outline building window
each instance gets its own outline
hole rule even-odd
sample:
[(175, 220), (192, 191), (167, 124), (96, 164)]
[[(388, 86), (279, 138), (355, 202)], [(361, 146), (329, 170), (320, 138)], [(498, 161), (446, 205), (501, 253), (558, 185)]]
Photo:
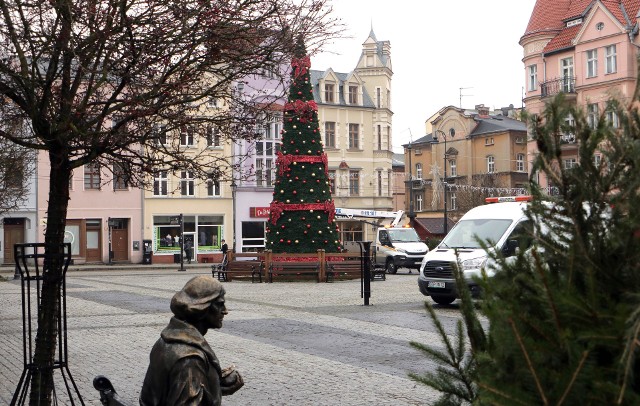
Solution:
[(349, 148), (352, 149), (359, 149), (359, 124), (349, 124)]
[(529, 91), (533, 91), (537, 90), (537, 65), (530, 65), (528, 68), (528, 89)]
[(101, 182), (100, 175), (100, 166), (98, 162), (94, 162), (87, 164), (84, 168), (84, 186), (85, 190), (96, 190), (100, 189)]
[(574, 92), (574, 72), (573, 57), (568, 58), (561, 59), (562, 81), (563, 79), (562, 88), (563, 93), (570, 93)]
[(416, 179), (421, 180), (422, 180), (423, 171), (421, 163), (417, 163), (415, 166), (416, 175)]
[(349, 104), (358, 104), (358, 86), (349, 85), (348, 90), (348, 94)]
[(340, 234), (341, 241), (362, 241), (364, 238), (363, 228), (363, 224), (359, 222), (339, 222)]
[(331, 148), (335, 148), (336, 147), (335, 138), (335, 131), (336, 123), (334, 122), (325, 122), (325, 147)]
[(154, 141), (156, 145), (166, 145), (167, 143), (167, 131), (165, 126), (156, 126), (154, 130), (154, 136), (153, 134)]
[(218, 130), (219, 129), (214, 126), (208, 126), (206, 130), (206, 134), (207, 144), (208, 147), (220, 147), (220, 135)]
[(0, 183), (0, 190), (5, 189), (17, 189), (21, 188), (24, 183), (25, 169), (25, 165), (23, 161), (19, 158), (13, 159), (7, 157), (7, 159), (3, 166), (4, 166), (3, 170), (2, 179)]
[(495, 157), (490, 155), (491, 156), (487, 156), (486, 161), (487, 159), (487, 173), (494, 173), (495, 171)]
[(126, 163), (113, 163), (113, 173), (112, 171), (113, 178), (113, 190), (128, 190), (129, 169), (129, 165)]
[(576, 158), (569, 158), (563, 160), (563, 165), (564, 169), (571, 169), (577, 166), (577, 162)]
[(349, 191), (350, 195), (354, 196), (358, 196), (360, 193), (360, 175), (359, 171), (354, 170), (350, 170), (352, 171), (349, 171)]
[(457, 175), (457, 163), (455, 159), (451, 159), (449, 160), (450, 172), (450, 176), (452, 177), (456, 177)]
[(193, 175), (190, 171), (181, 171), (181, 196), (195, 196), (195, 181)]
[(335, 85), (331, 83), (325, 83), (324, 89), (325, 97), (325, 102), (328, 103), (334, 103), (334, 97)]
[(193, 128), (184, 126), (186, 127), (181, 127), (180, 141), (180, 145), (183, 146), (189, 147), (194, 145), (194, 132)]
[(212, 178), (207, 179), (207, 195), (210, 197), (217, 197), (221, 196), (221, 190), (220, 183), (219, 181)]
[(597, 167), (599, 167), (601, 163), (602, 159), (602, 155), (600, 154), (594, 154), (594, 165)]
[(423, 198), (422, 194), (417, 194), (416, 197), (415, 205), (415, 209), (418, 213), (419, 212), (423, 211)]
[(382, 170), (378, 170), (377, 173), (377, 192), (379, 196), (383, 196), (384, 195), (383, 192), (383, 174)]
[(616, 45), (611, 45), (606, 47), (605, 48), (605, 74), (617, 73), (617, 62), (616, 49)]
[(587, 121), (590, 128), (595, 129), (598, 123), (598, 104), (593, 103), (595, 104), (588, 104), (587, 107)]
[(617, 112), (613, 110), (607, 110), (606, 115), (607, 122), (614, 128), (618, 128), (620, 127), (619, 118)]
[(587, 59), (587, 78), (589, 78), (597, 76), (597, 49), (592, 49), (594, 50), (590, 50), (586, 51)]
[(154, 177), (154, 196), (166, 196), (168, 189), (168, 176), (167, 171), (161, 171), (156, 173)]
[(382, 150), (382, 127), (381, 125), (377, 125), (377, 144), (378, 144), (377, 148), (378, 150)]
[(267, 188), (273, 186), (273, 160), (271, 159), (266, 159), (265, 162), (264, 175)]
[(264, 159), (256, 159), (256, 169), (255, 174), (256, 180), (256, 184), (259, 188), (264, 186)]
[(329, 182), (330, 192), (334, 196), (336, 192), (336, 182), (337, 180), (336, 175), (336, 171), (334, 170), (329, 170), (328, 173), (328, 178)]
[(451, 210), (456, 210), (458, 209), (457, 204), (457, 198), (456, 193), (452, 192), (449, 192), (448, 197), (449, 195), (449, 205)]
[(519, 153), (519, 154), (516, 155), (516, 171), (519, 172), (524, 172), (524, 154)]
[(377, 87), (379, 88), (376, 88), (376, 104), (377, 108), (381, 108), (381, 88)]

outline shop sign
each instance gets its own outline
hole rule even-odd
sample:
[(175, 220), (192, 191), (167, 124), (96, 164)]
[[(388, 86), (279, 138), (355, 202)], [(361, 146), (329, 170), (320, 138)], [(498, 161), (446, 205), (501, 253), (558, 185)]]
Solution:
[(269, 218), (270, 208), (268, 207), (250, 207), (250, 217), (255, 218)]

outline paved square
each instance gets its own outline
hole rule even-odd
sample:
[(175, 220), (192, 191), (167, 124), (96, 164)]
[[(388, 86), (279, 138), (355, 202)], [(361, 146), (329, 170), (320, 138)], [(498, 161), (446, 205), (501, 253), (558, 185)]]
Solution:
[[(224, 366), (233, 363), (243, 375), (246, 385), (233, 396), (223, 398), (224, 405), (429, 405), (438, 397), (438, 393), (409, 379), (406, 373), (433, 370), (434, 366), (408, 343), (413, 340), (437, 346), (440, 342), (423, 307), (426, 298), (419, 293), (415, 274), (388, 275), (387, 281), (374, 281), (370, 306), (363, 306), (359, 281), (337, 281), (333, 283), (285, 282), (254, 284), (243, 281), (225, 282), (228, 315), (221, 330), (210, 330), (206, 337)], [(149, 351), (170, 318), (169, 303), (172, 296), (190, 277), (207, 272), (204, 268), (178, 272), (171, 270), (90, 271), (69, 272), (67, 279), (68, 338), (70, 370), (87, 405), (100, 405), (98, 392), (92, 388), (92, 379), (100, 373), (110, 378), (121, 397), (135, 405), (148, 363)], [(0, 282), (0, 404), (9, 404), (22, 372), (22, 329), (19, 281)], [(458, 318), (457, 308), (440, 308), (438, 312), (445, 326), (452, 327)]]

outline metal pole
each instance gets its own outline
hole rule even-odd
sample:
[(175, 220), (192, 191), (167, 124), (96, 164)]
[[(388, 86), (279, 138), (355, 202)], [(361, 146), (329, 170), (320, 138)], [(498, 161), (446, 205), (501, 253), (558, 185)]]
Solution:
[(184, 250), (184, 225), (183, 216), (182, 212), (179, 216), (180, 230), (180, 269), (177, 271), (185, 271), (184, 266), (184, 254), (183, 256)]
[(232, 218), (232, 252), (236, 253), (236, 198), (236, 194), (237, 186), (235, 182), (235, 179), (232, 179), (231, 187), (232, 189), (232, 211), (233, 209)]
[(371, 241), (361, 241), (359, 242), (361, 249), (361, 261), (365, 261), (360, 265), (363, 265), (363, 274), (361, 278), (361, 296), (363, 297), (365, 306), (368, 306), (371, 295), (371, 271), (370, 267), (371, 263), (370, 258), (370, 251)]
[(112, 265), (112, 222), (111, 217), (108, 217), (108, 265)]
[(415, 216), (414, 211), (413, 190), (412, 167), (412, 161), (411, 157), (412, 153), (412, 145), (410, 142), (408, 148), (409, 154), (409, 211), (408, 215), (411, 226)]
[(443, 234), (446, 235), (448, 231), (447, 212), (447, 180), (446, 182), (447, 174), (447, 141), (446, 134), (442, 131), (444, 140), (444, 173), (443, 177), (444, 199), (444, 221), (443, 230), (444, 230)]

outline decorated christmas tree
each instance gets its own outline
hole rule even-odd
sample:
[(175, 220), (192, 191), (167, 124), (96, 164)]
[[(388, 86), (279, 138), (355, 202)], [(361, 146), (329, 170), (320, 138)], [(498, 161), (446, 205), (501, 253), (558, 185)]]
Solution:
[(313, 92), (310, 80), (310, 59), (302, 42), (298, 51), (291, 63), (292, 69), (289, 96), (284, 108), (283, 119), (282, 142), (276, 164), (277, 169), (273, 200), (270, 206), (270, 218), (267, 229), (267, 248), (276, 253), (316, 253), (320, 248), (330, 253), (340, 251), (339, 232), (334, 218), (335, 208), (331, 195), (328, 174), (328, 163), (321, 139), (316, 104), (313, 99)]

